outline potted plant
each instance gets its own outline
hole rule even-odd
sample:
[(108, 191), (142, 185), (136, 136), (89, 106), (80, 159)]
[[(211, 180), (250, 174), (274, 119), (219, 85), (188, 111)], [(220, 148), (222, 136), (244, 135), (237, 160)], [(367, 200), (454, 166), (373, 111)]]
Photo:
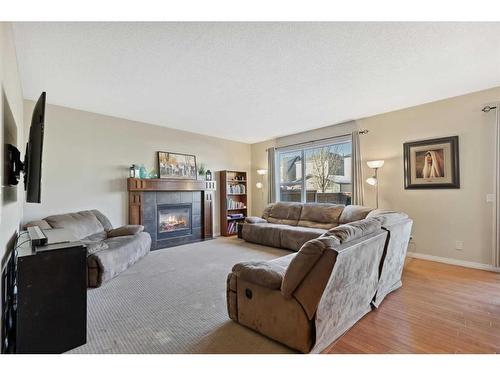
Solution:
[(199, 163), (198, 166), (198, 175), (200, 180), (205, 180), (206, 178), (206, 167), (204, 163)]

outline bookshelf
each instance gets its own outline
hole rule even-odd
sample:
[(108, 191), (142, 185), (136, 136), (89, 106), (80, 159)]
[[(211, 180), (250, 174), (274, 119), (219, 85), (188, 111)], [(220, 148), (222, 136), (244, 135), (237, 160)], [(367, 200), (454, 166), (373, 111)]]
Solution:
[(225, 170), (220, 172), (220, 220), (221, 236), (231, 236), (237, 234), (237, 223), (243, 221), (247, 214), (247, 195), (248, 191), (247, 178), (247, 173), (240, 171), (231, 171)]

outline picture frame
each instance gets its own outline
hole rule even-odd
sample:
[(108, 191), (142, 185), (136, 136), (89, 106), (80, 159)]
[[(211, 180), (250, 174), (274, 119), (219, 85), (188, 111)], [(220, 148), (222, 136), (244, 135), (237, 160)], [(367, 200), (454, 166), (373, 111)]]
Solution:
[(197, 173), (196, 156), (188, 154), (160, 151), (159, 151), (157, 153), (159, 178), (164, 179), (176, 179), (197, 180)]
[(459, 143), (459, 136), (446, 137), (409, 142), (404, 143), (403, 147), (404, 151), (404, 171), (405, 189), (460, 189)]

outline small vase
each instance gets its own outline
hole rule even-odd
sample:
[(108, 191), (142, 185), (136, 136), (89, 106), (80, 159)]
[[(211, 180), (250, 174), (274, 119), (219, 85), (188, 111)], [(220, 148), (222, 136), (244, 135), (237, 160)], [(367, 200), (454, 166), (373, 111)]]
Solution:
[(141, 179), (144, 179), (148, 177), (147, 171), (145, 167), (143, 166), (145, 165), (141, 165), (139, 169), (139, 175)]

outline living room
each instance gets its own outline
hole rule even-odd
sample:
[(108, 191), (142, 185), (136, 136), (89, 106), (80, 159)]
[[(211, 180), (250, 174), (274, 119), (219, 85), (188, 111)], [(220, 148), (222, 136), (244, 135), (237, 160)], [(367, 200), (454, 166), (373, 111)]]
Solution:
[(2, 354), (382, 354), (498, 354), (500, 350), (500, 179), (500, 78), (498, 74), (500, 22), (180, 22), (153, 22), (55, 22), (26, 22), (18, 17), (0, 22), (0, 80), (2, 87), (2, 204), (0, 208), (0, 257), (2, 261)]

